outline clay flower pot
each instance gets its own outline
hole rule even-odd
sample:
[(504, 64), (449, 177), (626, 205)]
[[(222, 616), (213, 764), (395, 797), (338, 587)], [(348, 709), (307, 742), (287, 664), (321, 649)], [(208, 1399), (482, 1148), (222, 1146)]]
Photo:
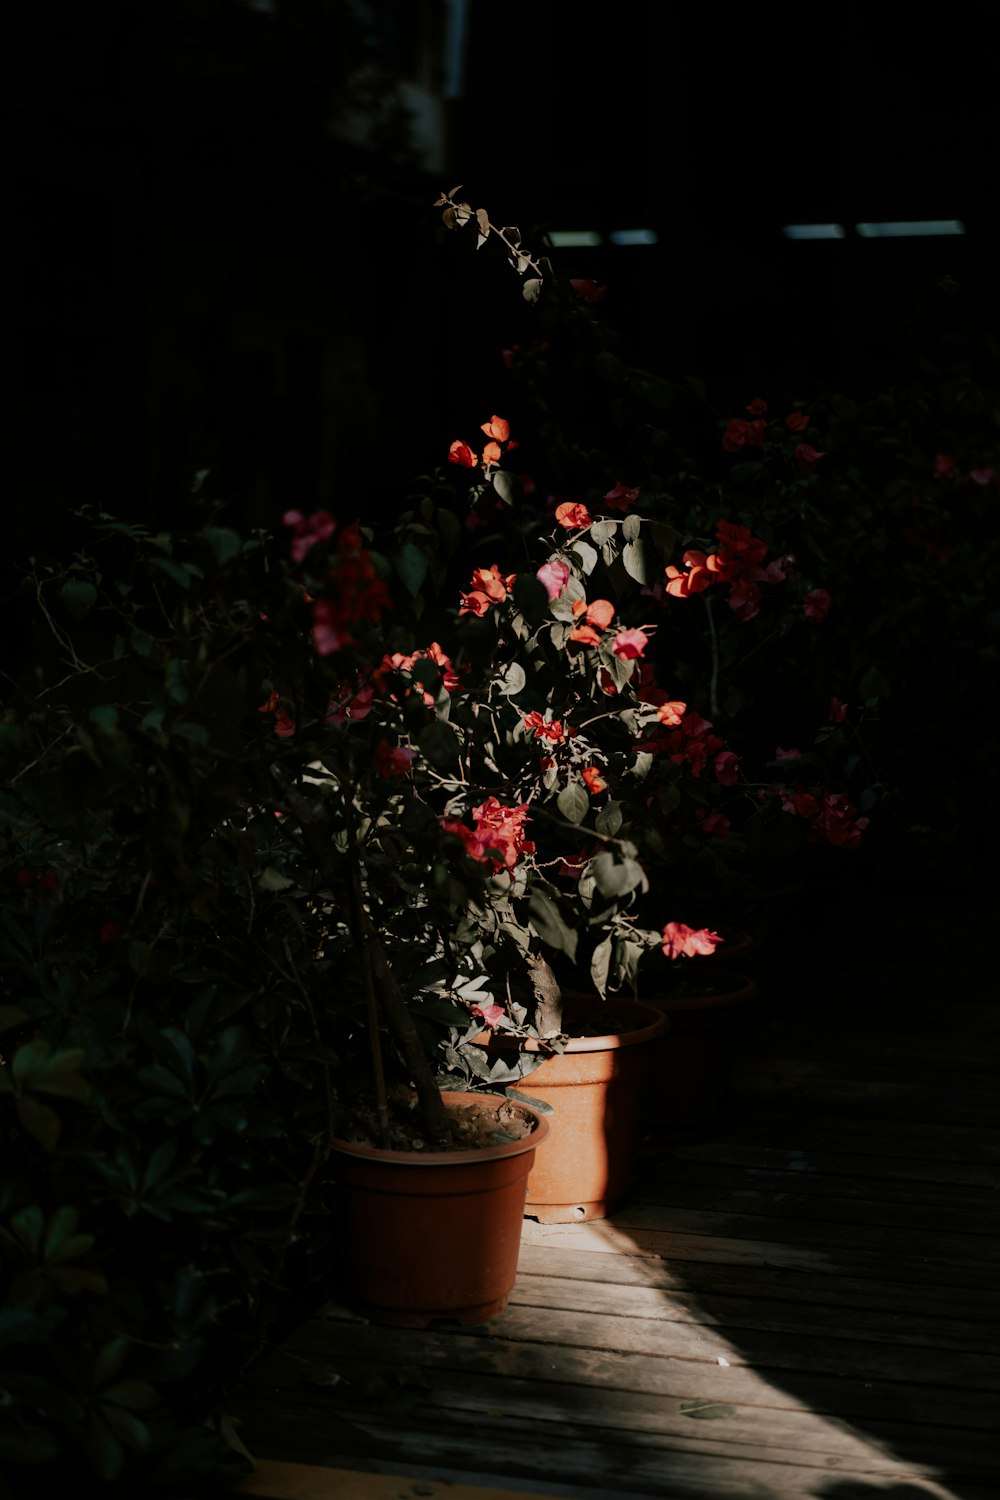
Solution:
[[(565, 994), (565, 1028), (593, 1034), (571, 1035), (562, 1053), (552, 1053), (518, 1085), (518, 1093), (551, 1106), (551, 1134), (530, 1171), (524, 1213), (544, 1224), (606, 1217), (634, 1183), (641, 1128), (641, 1107), (646, 1075), (653, 1062), (653, 1042), (667, 1030), (668, 1020), (652, 1006), (642, 1002)], [(519, 1054), (547, 1052), (546, 1043), (533, 1039), (516, 1039), (495, 1033), (484, 1041), (492, 1058), (501, 1057), (514, 1065)]]
[(654, 1130), (687, 1132), (706, 1129), (716, 1121), (726, 1098), (736, 1048), (752, 1017), (758, 987), (753, 980), (712, 960), (685, 978), (687, 982), (671, 990), (647, 995), (647, 1000), (669, 1019), (669, 1032), (657, 1042), (643, 1112), (645, 1123)]
[(537, 1147), (545, 1141), (550, 1129), (543, 1115), (519, 1103), (486, 1094), (444, 1093), (448, 1108), (475, 1105), (516, 1112), (535, 1121), (533, 1131), (522, 1139), (477, 1150), (441, 1151), (386, 1150), (337, 1138), (333, 1143), (331, 1159), (337, 1185), (347, 1262), (354, 1297), (368, 1317), (379, 1323), (420, 1328), (442, 1319), (468, 1325), (485, 1321), (503, 1310), (515, 1280), (528, 1175)]

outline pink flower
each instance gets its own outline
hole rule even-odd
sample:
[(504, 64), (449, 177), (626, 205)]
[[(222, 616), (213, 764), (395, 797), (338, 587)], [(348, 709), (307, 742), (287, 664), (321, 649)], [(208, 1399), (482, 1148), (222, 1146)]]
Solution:
[(626, 487), (619, 479), (613, 488), (602, 497), (609, 508), (625, 512), (639, 497), (639, 487)]
[(640, 628), (621, 630), (615, 635), (612, 646), (612, 651), (617, 657), (627, 660), (633, 660), (642, 656), (649, 641), (649, 637)]
[(510, 432), (509, 422), (501, 417), (493, 415), (488, 422), (481, 424), (481, 430), (489, 437), (500, 443), (506, 443), (509, 438)]
[(663, 938), (662, 951), (667, 958), (673, 960), (683, 956), (692, 957), (700, 955), (709, 956), (714, 952), (717, 945), (722, 940), (718, 934), (706, 929), (692, 929), (684, 923), (670, 922), (663, 927), (662, 934)]
[(330, 600), (321, 599), (314, 602), (313, 615), (312, 638), (317, 655), (325, 656), (355, 644), (348, 630), (343, 629), (341, 613)]
[(716, 755), (713, 763), (717, 779), (723, 786), (732, 786), (736, 784), (738, 775), (737, 769), (738, 763), (742, 757), (732, 751), (724, 750)]
[(607, 288), (599, 285), (592, 279), (586, 278), (570, 278), (570, 284), (581, 300), (589, 304), (595, 304), (604, 298)]
[(801, 411), (793, 411), (785, 418), (785, 424), (789, 431), (793, 433), (799, 433), (804, 431), (808, 426), (811, 419), (809, 415)]
[(801, 443), (795, 447), (794, 454), (799, 471), (804, 475), (808, 475), (812, 473), (819, 459), (826, 456), (824, 452), (816, 449), (811, 444)]
[(803, 610), (807, 619), (816, 623), (821, 623), (827, 618), (832, 602), (832, 597), (829, 591), (822, 587), (811, 590), (803, 597)]
[(402, 777), (408, 774), (417, 754), (415, 750), (400, 746), (393, 747), (383, 738), (377, 743), (374, 759), (376, 772), (385, 779)]
[(312, 546), (319, 542), (328, 540), (334, 533), (336, 526), (334, 518), (326, 510), (320, 510), (305, 518), (298, 510), (288, 510), (283, 517), (284, 525), (294, 527), (294, 532), (291, 547), (291, 555), (294, 562), (298, 563), (303, 560)]
[(483, 1021), (485, 1027), (491, 1028), (497, 1025), (504, 1013), (503, 1007), (494, 1003), (486, 1006), (474, 1005), (470, 1007), (470, 1013)]
[(777, 746), (775, 754), (776, 761), (789, 761), (796, 760), (802, 757), (802, 752), (797, 748), (791, 748), (787, 750)]
[(536, 576), (545, 588), (550, 602), (559, 598), (569, 580), (570, 574), (570, 569), (567, 563), (558, 559), (552, 559), (537, 570)]
[(678, 700), (660, 701), (657, 712), (660, 723), (669, 727), (675, 727), (680, 725), (687, 710), (687, 703)]

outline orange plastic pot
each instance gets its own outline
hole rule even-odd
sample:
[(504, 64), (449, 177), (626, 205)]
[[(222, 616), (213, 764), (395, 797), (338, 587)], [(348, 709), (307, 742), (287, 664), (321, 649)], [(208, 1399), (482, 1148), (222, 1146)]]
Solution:
[[(565, 1029), (586, 1029), (583, 1023), (606, 1024), (604, 1034), (569, 1037), (564, 1052), (551, 1054), (517, 1086), (519, 1094), (551, 1106), (549, 1141), (536, 1158), (529, 1177), (524, 1214), (546, 1224), (606, 1217), (634, 1184), (642, 1125), (641, 1108), (646, 1076), (654, 1058), (652, 1043), (666, 1031), (669, 1023), (663, 1014), (645, 1002), (614, 1000), (603, 1002), (596, 996), (565, 995)], [(534, 1039), (512, 1039), (494, 1034), (487, 1043), (491, 1057), (501, 1057), (513, 1064), (520, 1054), (545, 1052), (545, 1044)], [(632, 1028), (618, 1033), (611, 1028), (620, 1022)]]
[[(332, 1155), (348, 1272), (355, 1301), (374, 1322), (406, 1327), (427, 1327), (439, 1319), (473, 1325), (502, 1312), (515, 1281), (527, 1183), (536, 1148), (545, 1141), (550, 1129), (543, 1115), (517, 1103), (536, 1122), (532, 1133), (521, 1140), (472, 1151), (389, 1151), (340, 1139), (333, 1140)], [(508, 1108), (513, 1101), (482, 1094), (443, 1093), (447, 1107), (491, 1101)]]
[(717, 1121), (728, 1093), (733, 1064), (739, 1041), (749, 1024), (758, 990), (754, 981), (741, 974), (720, 967), (706, 968), (703, 976), (712, 983), (712, 993), (669, 993), (646, 998), (669, 1019), (669, 1032), (656, 1043), (643, 1112), (646, 1123), (653, 1129), (667, 1132), (701, 1130)]

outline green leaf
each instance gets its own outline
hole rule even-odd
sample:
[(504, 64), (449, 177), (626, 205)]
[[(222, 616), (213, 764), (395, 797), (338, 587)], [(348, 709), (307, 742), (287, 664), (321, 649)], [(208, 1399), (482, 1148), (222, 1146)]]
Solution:
[(47, 1150), (54, 1150), (58, 1142), (60, 1127), (59, 1118), (51, 1108), (30, 1097), (22, 1097), (17, 1100), (16, 1109), (18, 1118), (23, 1127)]
[(555, 1113), (554, 1107), (546, 1101), (535, 1098), (518, 1090), (508, 1086), (505, 1090), (506, 1097), (516, 1102), (524, 1104), (541, 1114), (546, 1115)]
[(583, 573), (588, 576), (592, 573), (599, 559), (599, 554), (596, 548), (591, 546), (585, 540), (579, 539), (574, 542), (569, 550), (579, 561)]
[(525, 300), (530, 303), (534, 303), (538, 301), (543, 286), (543, 282), (541, 278), (533, 277), (525, 280), (522, 284), (522, 294)]
[(435, 720), (424, 728), (418, 737), (417, 744), (421, 754), (436, 770), (448, 770), (453, 767), (458, 757), (459, 743), (455, 732), (443, 720)]
[(19, 1047), (14, 1054), (10, 1067), (12, 1076), (16, 1083), (23, 1083), (32, 1075), (40, 1071), (45, 1067), (51, 1052), (50, 1042), (41, 1038), (37, 1038)]
[(614, 539), (617, 529), (617, 523), (609, 520), (598, 520), (590, 527), (589, 536), (595, 546), (600, 547)]
[(515, 661), (510, 663), (506, 670), (501, 691), (504, 696), (511, 697), (522, 691), (527, 681), (526, 673), (519, 663)]
[(591, 977), (598, 992), (602, 998), (606, 998), (606, 992), (613, 941), (612, 937), (607, 937), (600, 943), (595, 948), (591, 958), (590, 971)]
[(623, 822), (622, 805), (620, 801), (611, 800), (599, 812), (595, 820), (595, 827), (598, 832), (608, 837), (614, 837), (619, 831)]
[(78, 1210), (69, 1206), (65, 1206), (56, 1210), (50, 1217), (46, 1228), (43, 1249), (43, 1257), (47, 1261), (63, 1258), (58, 1253), (75, 1234), (79, 1218)]
[(610, 851), (602, 851), (594, 857), (591, 867), (597, 887), (602, 895), (613, 898), (626, 894), (644, 882), (645, 878), (640, 864), (635, 859), (626, 859), (618, 862)]
[(205, 526), (203, 533), (204, 537), (211, 547), (217, 563), (222, 567), (240, 553), (242, 546), (242, 540), (236, 532), (228, 528)]
[(417, 595), (426, 577), (428, 569), (428, 559), (422, 550), (412, 542), (407, 541), (401, 544), (393, 556), (393, 562), (396, 572), (411, 595)]
[(91, 582), (77, 578), (67, 580), (63, 585), (60, 594), (63, 604), (71, 616), (78, 621), (84, 619), (96, 604), (98, 595), (96, 587)]
[(627, 543), (635, 541), (639, 538), (641, 527), (641, 518), (637, 515), (633, 513), (625, 516), (622, 525), (622, 534)]
[(551, 947), (567, 953), (571, 961), (575, 960), (577, 941), (577, 933), (564, 922), (556, 905), (539, 886), (534, 885), (529, 892), (528, 907), (531, 924), (539, 938)]
[(129, 1353), (130, 1343), (127, 1338), (119, 1336), (106, 1342), (98, 1353), (93, 1372), (93, 1388), (100, 1391), (124, 1365)]
[(0, 1005), (0, 1033), (23, 1024), (29, 1019), (28, 1014), (15, 1005)]
[(90, 1466), (99, 1477), (106, 1481), (113, 1481), (119, 1477), (124, 1466), (124, 1449), (100, 1417), (96, 1412), (91, 1415), (85, 1435), (84, 1448)]
[(570, 823), (579, 824), (587, 815), (590, 805), (589, 795), (581, 783), (574, 781), (561, 790), (557, 798), (557, 806), (562, 816)]
[(537, 626), (547, 618), (549, 604), (547, 591), (542, 583), (532, 574), (517, 574), (512, 591), (515, 604), (530, 626)]
[(124, 1380), (102, 1390), (102, 1400), (135, 1411), (146, 1411), (156, 1409), (164, 1405), (164, 1399), (159, 1391), (146, 1382), (138, 1380)]
[(188, 568), (178, 564), (169, 558), (154, 557), (150, 560), (152, 565), (159, 568), (176, 583), (185, 590), (189, 589), (192, 581), (192, 573)]
[(165, 676), (165, 684), (167, 692), (172, 701), (178, 704), (187, 702), (189, 693), (185, 678), (184, 666), (183, 662), (176, 658), (172, 658), (167, 664)]
[(625, 569), (629, 576), (642, 585), (646, 585), (650, 582), (652, 575), (642, 543), (637, 541), (629, 541), (625, 546), (622, 553), (622, 559)]
[(288, 889), (295, 884), (293, 880), (283, 874), (273, 866), (268, 866), (259, 877), (257, 883), (260, 888), (267, 891), (280, 891)]
[(133, 628), (130, 638), (132, 649), (138, 654), (144, 657), (151, 657), (155, 644), (154, 638), (147, 631), (137, 628)]
[(102, 1403), (101, 1414), (118, 1440), (128, 1448), (137, 1452), (146, 1452), (152, 1443), (152, 1435), (148, 1426), (131, 1412), (119, 1406)]
[(45, 1225), (44, 1214), (38, 1205), (32, 1205), (13, 1215), (9, 1221), (15, 1234), (36, 1257), (41, 1246)]
[(492, 477), (493, 488), (501, 500), (509, 506), (514, 506), (519, 497), (520, 489), (520, 483), (516, 476), (507, 473), (503, 471), (496, 471)]
[(60, 1450), (60, 1442), (53, 1434), (42, 1428), (28, 1423), (19, 1423), (17, 1427), (9, 1426), (0, 1431), (0, 1460), (7, 1464), (28, 1465), (48, 1462), (57, 1457)]

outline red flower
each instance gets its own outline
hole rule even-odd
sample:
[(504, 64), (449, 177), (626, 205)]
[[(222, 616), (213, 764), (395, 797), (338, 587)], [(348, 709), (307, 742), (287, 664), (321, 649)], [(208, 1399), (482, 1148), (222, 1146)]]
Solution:
[(598, 769), (593, 766), (587, 766), (581, 773), (582, 779), (591, 795), (596, 795), (606, 790), (606, 784), (601, 778)]
[(737, 768), (741, 756), (729, 750), (723, 750), (716, 755), (713, 763), (717, 779), (723, 786), (732, 786), (736, 784), (738, 775)]
[(818, 460), (826, 454), (814, 448), (811, 444), (801, 443), (795, 447), (794, 454), (799, 470), (804, 476), (812, 473)]
[(813, 622), (820, 623), (826, 619), (832, 603), (832, 596), (827, 589), (820, 587), (809, 591), (803, 598), (803, 611), (807, 618)]
[(107, 921), (100, 927), (99, 940), (102, 945), (108, 945), (117, 941), (121, 934), (122, 929), (120, 923), (113, 921)]
[(683, 956), (692, 957), (700, 955), (709, 956), (714, 952), (717, 945), (722, 940), (718, 934), (706, 929), (692, 929), (684, 923), (670, 922), (663, 927), (662, 934), (663, 938), (662, 951), (667, 958), (673, 960)]
[(642, 656), (649, 641), (649, 637), (640, 628), (621, 630), (615, 635), (612, 646), (612, 650), (615, 656), (625, 660), (633, 660)]
[(832, 697), (830, 701), (829, 714), (829, 723), (835, 723), (843, 722), (846, 717), (848, 705), (836, 697)]
[(279, 709), (275, 715), (274, 730), (275, 735), (281, 738), (289, 738), (295, 735), (296, 729), (296, 722), (293, 716), (284, 709)]
[(938, 454), (935, 459), (933, 474), (935, 478), (950, 478), (954, 476), (956, 472), (956, 462), (951, 456), (944, 454)]
[(740, 418), (734, 418), (729, 421), (722, 439), (722, 445), (727, 452), (738, 453), (746, 445), (759, 446), (763, 444), (767, 424), (761, 419), (750, 422)]
[(804, 431), (809, 425), (811, 419), (810, 416), (802, 411), (793, 411), (785, 418), (785, 424), (789, 431), (793, 433), (799, 433)]
[(318, 511), (306, 518), (296, 510), (288, 510), (283, 517), (284, 524), (295, 528), (291, 546), (291, 555), (294, 562), (298, 563), (302, 561), (312, 546), (319, 542), (328, 540), (333, 535), (336, 525), (334, 518), (325, 510)]
[(584, 504), (572, 502), (564, 502), (556, 508), (555, 517), (558, 524), (568, 530), (585, 528), (593, 524), (592, 518)]
[(723, 814), (719, 812), (704, 813), (704, 809), (698, 809), (699, 820), (703, 831), (709, 837), (727, 838), (731, 836), (730, 820)]
[(385, 738), (379, 740), (375, 750), (374, 762), (377, 773), (385, 779), (398, 778), (408, 774), (417, 754), (415, 750), (401, 746), (391, 746)]
[(581, 300), (589, 304), (595, 304), (604, 298), (607, 288), (599, 285), (592, 279), (584, 278), (570, 278), (570, 284)]
[(534, 738), (548, 740), (554, 743), (562, 742), (564, 738), (564, 729), (560, 720), (547, 720), (537, 711), (533, 711), (523, 718), (524, 727), (533, 731)]
[(750, 415), (754, 417), (761, 417), (768, 409), (767, 403), (762, 397), (756, 396), (745, 408)]
[(473, 468), (477, 466), (478, 458), (475, 452), (463, 440), (455, 440), (450, 444), (448, 456), (449, 461), (458, 465)]
[(619, 479), (613, 488), (602, 497), (609, 508), (625, 512), (639, 497), (639, 486), (632, 488), (623, 485)]
[(684, 572), (673, 565), (668, 565), (665, 570), (667, 593), (674, 597), (683, 598), (704, 591), (712, 581), (708, 558), (704, 552), (697, 549), (688, 549), (683, 555), (682, 562), (688, 571)]

